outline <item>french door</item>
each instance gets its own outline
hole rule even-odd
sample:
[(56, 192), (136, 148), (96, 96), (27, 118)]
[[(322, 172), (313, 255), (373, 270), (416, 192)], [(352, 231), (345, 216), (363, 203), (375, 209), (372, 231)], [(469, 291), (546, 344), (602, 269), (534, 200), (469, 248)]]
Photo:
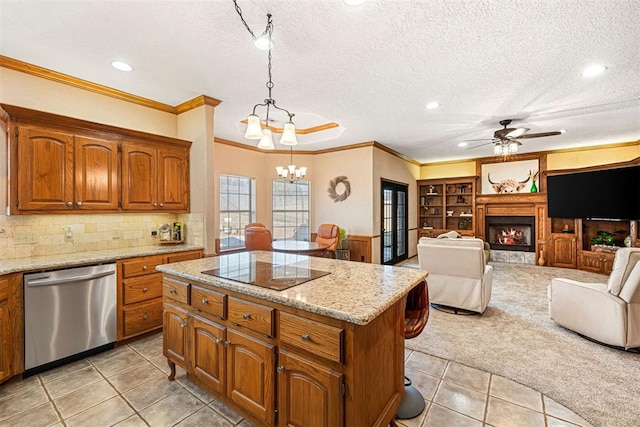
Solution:
[(383, 180), (381, 187), (382, 191), (381, 198), (382, 203), (381, 258), (383, 264), (390, 265), (398, 262), (407, 259), (408, 249), (408, 185)]

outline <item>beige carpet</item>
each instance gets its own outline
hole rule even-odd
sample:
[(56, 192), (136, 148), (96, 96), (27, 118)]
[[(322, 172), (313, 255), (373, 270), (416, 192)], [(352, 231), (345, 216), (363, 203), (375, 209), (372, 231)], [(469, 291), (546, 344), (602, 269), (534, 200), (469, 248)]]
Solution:
[[(493, 292), (488, 308), (482, 316), (453, 315), (432, 309), (427, 326), (421, 335), (406, 342), (406, 347), (506, 377), (543, 393), (574, 411), (595, 426), (640, 426), (640, 354), (613, 349), (587, 340), (557, 325), (548, 318), (546, 291), (552, 277), (564, 277), (587, 282), (605, 282), (607, 277), (578, 270), (496, 263), (492, 263), (494, 270)], [(411, 260), (404, 266), (411, 266)]]

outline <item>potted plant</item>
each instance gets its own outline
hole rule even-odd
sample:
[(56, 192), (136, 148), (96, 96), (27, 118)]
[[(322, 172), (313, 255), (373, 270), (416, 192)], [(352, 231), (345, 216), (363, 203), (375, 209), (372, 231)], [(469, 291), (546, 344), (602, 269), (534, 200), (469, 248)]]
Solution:
[(336, 259), (346, 260), (350, 260), (350, 249), (345, 247), (345, 241), (348, 235), (346, 228), (339, 227), (339, 242), (336, 251)]

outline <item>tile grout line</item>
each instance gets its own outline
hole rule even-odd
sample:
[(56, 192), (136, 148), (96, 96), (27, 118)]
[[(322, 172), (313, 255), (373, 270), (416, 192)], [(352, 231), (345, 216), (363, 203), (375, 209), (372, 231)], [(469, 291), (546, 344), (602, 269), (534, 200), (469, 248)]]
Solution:
[(37, 377), (42, 388), (48, 399), (48, 402), (50, 402), (59, 419), (59, 423), (60, 422), (66, 427), (67, 425), (58, 408), (50, 394), (46, 388), (43, 380), (40, 375), (39, 373)]

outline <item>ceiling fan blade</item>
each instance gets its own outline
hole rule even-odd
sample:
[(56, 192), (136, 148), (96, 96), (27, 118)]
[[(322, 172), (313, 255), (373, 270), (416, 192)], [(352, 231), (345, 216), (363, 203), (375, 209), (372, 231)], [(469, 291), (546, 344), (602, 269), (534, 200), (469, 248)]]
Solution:
[(463, 142), (467, 142), (482, 141), (491, 141), (494, 139), (490, 138), (483, 138), (481, 139), (471, 139), (463, 140)]
[(546, 132), (530, 134), (527, 134), (519, 136), (518, 139), (523, 139), (532, 138), (543, 137), (559, 135), (563, 132), (556, 131), (552, 131), (554, 132)]
[(492, 141), (490, 142), (489, 142), (473, 146), (465, 148), (468, 150), (473, 149), (487, 145), (495, 143)]

